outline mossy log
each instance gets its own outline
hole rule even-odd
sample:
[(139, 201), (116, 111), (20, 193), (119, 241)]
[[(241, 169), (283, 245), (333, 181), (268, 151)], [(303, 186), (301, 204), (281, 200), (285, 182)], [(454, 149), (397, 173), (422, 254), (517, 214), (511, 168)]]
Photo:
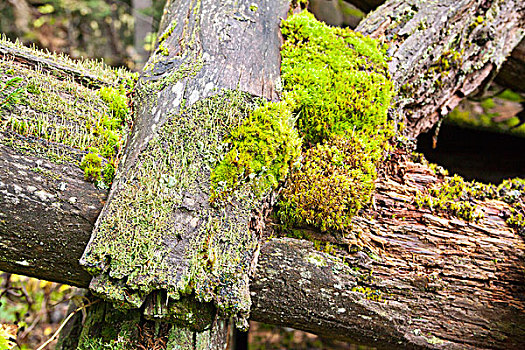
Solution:
[[(502, 86), (521, 93), (525, 93), (525, 83), (522, 77), (525, 76), (525, 39), (522, 39), (520, 43), (514, 48), (499, 70), (495, 72), (497, 74), (494, 79), (496, 83)], [(376, 9), (386, 1), (380, 0), (370, 0), (366, 1), (360, 0), (344, 0), (347, 2), (352, 4), (366, 13), (370, 12)], [(382, 13), (387, 13), (388, 9), (381, 9)]]
[(389, 42), (392, 53), (392, 60), (389, 65), (393, 79), (400, 89), (398, 108), (406, 123), (406, 134), (412, 138), (428, 130), (451, 111), (462, 99), (476, 90), (479, 86), (490, 82), (507, 57), (523, 38), (524, 6), (522, 1), (493, 2), (489, 1), (443, 1), (436, 5), (429, 5), (426, 1), (387, 1), (369, 15), (356, 29), (364, 34), (376, 37), (383, 37)]
[[(475, 223), (455, 218), (445, 211), (432, 212), (417, 204), (417, 194), (432, 184), (444, 181), (426, 164), (417, 162), (398, 150), (385, 165), (377, 182), (374, 204), (353, 219), (352, 235), (331, 236), (314, 228), (298, 227), (291, 231), (298, 237), (309, 238), (316, 242), (287, 238), (264, 238), (248, 259), (259, 262), (251, 276), (251, 318), (381, 347), (401, 346), (419, 348), (519, 348), (524, 344), (523, 257), (523, 239), (504, 221), (510, 206), (498, 200), (476, 201), (476, 210), (484, 215)], [(147, 65), (138, 87), (134, 128), (109, 203), (130, 192), (124, 187), (148, 163), (147, 145), (166, 126), (176, 126), (179, 121), (196, 121), (197, 113), (178, 114), (184, 99), (186, 106), (202, 106), (214, 93), (213, 89), (231, 88), (271, 100), (279, 99), (275, 83), (279, 72), (279, 16), (285, 16), (287, 3), (245, 3), (217, 8), (209, 1), (188, 1), (167, 6), (157, 50)], [(389, 1), (360, 25), (362, 31), (392, 40), (390, 68), (395, 82), (402, 91), (397, 110), (398, 120), (406, 119), (406, 135), (413, 136), (432, 126), (453, 103), (483, 83), (493, 68), (497, 68), (523, 35), (523, 18), (515, 14), (524, 13), (522, 2), (452, 2), (438, 6), (429, 3)], [(1, 131), (0, 175), (0, 269), (85, 287), (91, 279), (78, 263), (107, 195), (107, 190), (92, 188), (79, 166), (86, 151), (77, 143), (60, 143), (25, 133), (5, 123)], [(264, 236), (283, 235), (272, 221), (261, 222), (264, 213), (258, 213), (258, 220), (251, 222), (241, 214), (237, 216)], [(183, 198), (179, 214), (193, 211), (195, 203), (208, 203), (198, 190)], [(2, 59), (21, 69), (33, 69), (35, 63), (18, 59), (2, 53)], [(81, 109), (83, 98), (68, 97), (68, 91), (57, 90), (52, 93)], [(199, 135), (188, 134), (184, 141), (195, 154)], [(85, 66), (86, 76), (101, 76), (93, 81), (102, 81), (105, 74)], [(473, 45), (451, 47), (464, 33)], [(119, 84), (116, 78), (90, 89)], [(199, 183), (207, 175), (197, 172), (197, 177), (189, 180)], [(162, 281), (153, 281), (154, 289), (166, 287)], [(158, 180), (168, 187), (171, 180), (168, 176)], [(163, 157), (164, 148), (160, 147), (153, 156)], [(452, 49), (463, 50), (464, 58), (459, 58)], [(54, 162), (66, 150), (70, 157)], [(171, 237), (155, 236), (169, 245)], [(160, 146), (170, 143), (169, 138), (156, 142)], [(80, 84), (72, 72), (70, 84)], [(249, 36), (249, 27), (262, 36)], [(419, 50), (424, 41), (430, 52)], [(24, 112), (15, 106), (9, 113)], [(95, 270), (101, 268), (83, 258)], [(72, 129), (76, 128), (74, 121), (67, 121)], [(223, 214), (232, 217), (240, 212), (233, 212)], [(480, 27), (491, 31), (487, 37)], [(100, 291), (109, 284), (99, 283)], [(120, 272), (109, 278), (119, 278)]]

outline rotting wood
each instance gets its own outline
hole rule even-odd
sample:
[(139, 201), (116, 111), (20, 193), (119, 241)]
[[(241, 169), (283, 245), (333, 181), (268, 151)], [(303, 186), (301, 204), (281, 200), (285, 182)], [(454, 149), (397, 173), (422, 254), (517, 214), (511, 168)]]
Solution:
[[(380, 178), (374, 209), (355, 219), (356, 230), (360, 233), (359, 240), (365, 243), (378, 259), (371, 258), (367, 253), (357, 252), (344, 258), (345, 263), (325, 253), (315, 250), (312, 243), (290, 239), (272, 239), (262, 247), (259, 266), (252, 282), (253, 319), (293, 326), (322, 334), (328, 329), (335, 329), (342, 339), (355, 340), (380, 346), (400, 342), (408, 346), (432, 348), (455, 348), (482, 347), (495, 348), (518, 347), (523, 343), (523, 262), (523, 239), (508, 228), (498, 214), (506, 205), (491, 201), (480, 205), (487, 214), (486, 222), (470, 224), (444, 215), (414, 208), (413, 203), (416, 190), (427, 187), (438, 179), (427, 167), (416, 163), (407, 158), (400, 158), (394, 163), (399, 169), (387, 172), (391, 177)], [(50, 247), (57, 248), (56, 261), (69, 258), (73, 269), (78, 270), (76, 252), (68, 245), (53, 245), (55, 236), (46, 231)], [(2, 260), (1, 269), (37, 276), (43, 274), (42, 266), (25, 266)], [(7, 166), (0, 171), (6, 195), (1, 200), (15, 196), (18, 184)], [(31, 197), (19, 196), (24, 200), (2, 217), (2, 238), (11, 236), (5, 235), (7, 224), (16, 217), (15, 211), (24, 210)], [(311, 304), (312, 299), (320, 296), (314, 288), (327, 288), (326, 309)], [(32, 239), (23, 240), (25, 232), (15, 224), (8, 229), (13, 231), (19, 244)], [(34, 256), (35, 248), (17, 251), (19, 261), (30, 261), (24, 256)], [(330, 290), (340, 279), (357, 290)], [(84, 286), (86, 273), (69, 282)], [(274, 287), (283, 277), (283, 294), (270, 294), (280, 291)], [(84, 231), (84, 241), (79, 237), (75, 243), (84, 246), (90, 231)], [(8, 251), (12, 241), (2, 240), (1, 250)], [(49, 204), (44, 213), (61, 212)], [(359, 268), (365, 275), (358, 278), (351, 267)], [(312, 294), (306, 294), (305, 285), (308, 281), (312, 286)], [(346, 307), (334, 309), (334, 305), (347, 305), (349, 294), (352, 302)], [(290, 298), (302, 290), (304, 299)], [(350, 240), (340, 242), (343, 248), (354, 243)], [(301, 270), (310, 277), (291, 275)], [(487, 252), (496, 257), (493, 268)], [(333, 266), (343, 272), (334, 278)], [(64, 275), (51, 276), (53, 280), (64, 280)], [(327, 238), (317, 232), (319, 236), (337, 243), (339, 238)], [(103, 190), (85, 200), (104, 195)], [(354, 305), (359, 305), (361, 313), (352, 311)], [(321, 273), (312, 274), (325, 263)], [(283, 261), (290, 262), (290, 267), (283, 268)], [(355, 321), (360, 313), (364, 322)], [(283, 247), (292, 247), (285, 255)], [(100, 211), (101, 203), (92, 205)], [(372, 300), (380, 294), (382, 301)], [(411, 308), (405, 319), (400, 317)], [(343, 320), (345, 315), (348, 320), (348, 327)], [(51, 181), (47, 187), (56, 185)], [(371, 277), (367, 272), (373, 269)]]

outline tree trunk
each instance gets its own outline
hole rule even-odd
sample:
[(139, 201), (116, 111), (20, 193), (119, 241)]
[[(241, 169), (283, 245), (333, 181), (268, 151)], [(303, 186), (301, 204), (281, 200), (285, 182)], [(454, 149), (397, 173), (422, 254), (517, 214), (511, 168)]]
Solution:
[[(271, 238), (261, 245), (256, 271), (251, 278), (252, 319), (290, 326), (316, 333), (386, 348), (397, 346), (420, 348), (518, 348), (524, 343), (523, 300), (523, 239), (505, 222), (511, 210), (509, 205), (497, 199), (475, 200), (476, 212), (484, 215), (476, 222), (454, 218), (445, 210), (431, 210), (417, 204), (430, 185), (443, 182), (444, 178), (427, 165), (416, 162), (399, 150), (386, 165), (376, 185), (375, 204), (353, 220), (355, 237), (333, 237), (312, 228), (297, 227), (294, 235), (312, 239), (315, 243), (289, 238)], [(189, 107), (181, 113), (180, 104), (195, 108), (200, 100), (208, 101), (215, 88), (233, 88), (272, 100), (279, 98), (274, 85), (278, 75), (278, 19), (286, 10), (285, 4), (275, 5), (257, 4), (257, 12), (250, 5), (212, 9), (212, 4), (187, 1), (177, 7), (171, 4), (163, 21), (160, 47), (149, 62), (139, 86), (134, 127), (109, 203), (130, 193), (126, 188), (146, 162), (154, 130), (161, 136), (163, 126), (194, 117)], [(519, 2), (448, 3), (438, 6), (427, 4), (406, 4), (390, 0), (360, 24), (360, 31), (393, 40), (390, 68), (395, 82), (402, 90), (395, 117), (406, 122), (406, 134), (412, 137), (432, 126), (446, 110), (481, 84), (520, 40), (523, 33), (523, 4)], [(30, 132), (14, 132), (14, 124), (4, 123), (1, 131), (0, 176), (0, 233), (0, 269), (86, 287), (90, 277), (77, 265), (95, 222), (108, 191), (95, 189), (83, 179), (84, 175), (78, 166), (85, 151), (68, 144), (35, 138)], [(107, 71), (86, 74), (87, 69), (52, 58), (59, 63), (49, 67), (72, 77), (68, 84), (75, 85), (81, 81), (95, 87), (117, 84)], [(30, 69), (33, 62), (49, 62), (50, 58), (27, 59), (28, 53), (16, 53), (14, 62), (8, 57), (23, 48), (3, 48), (2, 76), (41, 74)], [(52, 90), (59, 99), (72, 101), (79, 114), (86, 111), (81, 103), (96, 98), (86, 89), (85, 95), (68, 97), (68, 90)], [(179, 213), (198, 212), (194, 203), (207, 203), (207, 198), (193, 191)], [(42, 110), (32, 113), (23, 106), (9, 109), (13, 116), (53, 115), (52, 111)], [(188, 183), (206, 182), (210, 173), (200, 173)], [(280, 234), (268, 220), (263, 235)], [(31, 78), (58, 84), (53, 77), (42, 74)], [(167, 235), (160, 239), (167, 245), (181, 238)], [(200, 134), (188, 134), (186, 143), (203, 139)], [(156, 311), (153, 303), (146, 301), (146, 309)], [(197, 151), (209, 151), (211, 146), (206, 144)], [(173, 256), (173, 264), (181, 261), (181, 256)], [(167, 135), (160, 145), (170, 144)], [(157, 287), (167, 287), (160, 282), (153, 280)], [(453, 52), (463, 52), (461, 60)], [(65, 123), (75, 130), (75, 122)], [(158, 270), (152, 269), (149, 276), (155, 275)], [(332, 254), (319, 251), (321, 246)], [(193, 152), (198, 142), (187, 150)], [(4, 72), (14, 68), (15, 74)], [(118, 279), (119, 272), (109, 278)]]

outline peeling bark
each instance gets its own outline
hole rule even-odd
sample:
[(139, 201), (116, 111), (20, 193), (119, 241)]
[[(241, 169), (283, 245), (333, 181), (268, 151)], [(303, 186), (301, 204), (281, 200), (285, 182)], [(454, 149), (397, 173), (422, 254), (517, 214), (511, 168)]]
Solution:
[[(331, 236), (303, 226), (296, 229), (320, 241), (328, 241), (335, 245), (333, 254), (322, 253), (310, 242), (286, 238), (272, 238), (262, 245), (256, 270), (251, 282), (252, 319), (289, 326), (320, 334), (386, 348), (400, 346), (418, 348), (519, 348), (525, 343), (524, 308), (523, 239), (509, 227), (500, 214), (509, 209), (505, 203), (492, 200), (477, 203), (484, 217), (479, 223), (469, 223), (446, 214), (418, 208), (414, 205), (416, 193), (444, 179), (424, 164), (416, 163), (400, 152), (392, 163), (385, 164), (385, 171), (378, 181), (374, 205), (354, 219), (353, 236)], [(433, 125), (439, 118), (440, 111), (451, 108), (454, 102), (477, 87), (517, 44), (523, 34), (523, 18), (518, 16), (524, 5), (520, 2), (473, 2), (469, 8), (465, 2), (436, 5), (390, 1), (361, 23), (360, 30), (393, 39), (391, 70), (395, 81), (400, 88), (409, 82), (413, 100), (400, 100), (398, 113), (407, 117), (407, 135), (414, 136)], [(235, 34), (254, 24), (247, 14), (225, 6), (219, 13), (205, 3), (199, 28), (195, 19), (195, 2), (188, 2), (181, 6), (169, 5), (161, 33), (169, 33), (164, 42), (168, 55), (160, 51), (152, 58), (141, 83), (143, 88), (160, 82), (160, 91), (143, 90), (127, 155), (120, 170), (120, 181), (136, 167), (141, 153), (153, 137), (152, 127), (157, 130), (178, 112), (184, 98), (190, 106), (215, 93), (207, 87), (234, 88), (273, 100), (279, 98), (274, 83), (278, 76), (278, 32), (265, 33), (271, 26), (256, 29), (272, 37), (267, 47), (257, 45), (256, 52), (238, 48), (262, 39)], [(84, 181), (75, 161), (58, 164), (38, 153), (28, 153), (12, 143), (28, 138), (3, 129), (0, 135), (0, 269), (85, 287), (91, 277), (79, 267), (78, 260), (89, 239), (93, 223), (103, 206), (107, 193)], [(431, 69), (444, 58), (452, 40), (460, 33), (467, 33), (473, 44), (464, 51), (464, 60), (445, 73)], [(180, 84), (168, 78), (187, 62), (204, 64), (201, 68), (184, 77)], [(487, 19), (469, 32), (473, 20), (500, 5), (497, 17)], [(200, 29), (215, 34), (220, 23), (227, 27), (218, 42), (209, 42), (211, 35), (200, 36)], [(475, 41), (487, 29), (494, 29), (493, 36), (483, 44)], [(274, 19), (279, 11), (261, 3), (258, 9), (264, 18), (271, 9)], [(67, 146), (29, 139), (42, 149)], [(424, 18), (436, 29), (422, 31), (417, 28)], [(266, 235), (277, 234), (274, 223), (267, 222)], [(43, 168), (46, 174), (59, 174), (60, 178), (38, 177)], [(169, 29), (177, 15), (184, 25)], [(431, 53), (421, 50), (421, 43), (428, 43)], [(79, 160), (81, 153), (73, 150), (73, 159)], [(467, 73), (460, 77), (455, 77), (460, 70)], [(402, 14), (412, 12), (411, 19)]]
[[(509, 209), (507, 204), (493, 200), (477, 203), (484, 217), (477, 223), (468, 222), (449, 215), (416, 208), (414, 197), (418, 191), (444, 180), (425, 165), (411, 161), (409, 157), (404, 156), (395, 160), (395, 172), (378, 180), (375, 198), (375, 209), (371, 208), (354, 220), (352, 234), (358, 234), (358, 238), (340, 239), (310, 229), (298, 228), (319, 240), (334, 242), (338, 258), (315, 249), (313, 243), (288, 239), (272, 239), (262, 247), (257, 273), (252, 282), (253, 308), (252, 317), (259, 321), (289, 326), (332, 337), (388, 348), (398, 347), (467, 349), (496, 348), (502, 349), (519, 348), (525, 344), (525, 287), (523, 238), (505, 223), (503, 213)], [(357, 253), (350, 253), (356, 246), (367, 247)]]

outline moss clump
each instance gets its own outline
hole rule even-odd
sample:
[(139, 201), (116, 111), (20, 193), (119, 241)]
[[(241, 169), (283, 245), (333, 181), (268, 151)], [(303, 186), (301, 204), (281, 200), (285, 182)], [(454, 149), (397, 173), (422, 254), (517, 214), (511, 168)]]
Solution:
[(432, 187), (428, 189), (428, 194), (422, 194), (420, 191), (416, 196), (415, 200), (418, 207), (427, 207), (433, 210), (448, 212), (453, 215), (468, 221), (477, 221), (483, 217), (483, 213), (477, 209), (476, 201), (496, 197), (496, 187), (492, 185), (488, 185), (477, 182), (465, 182), (463, 178), (459, 175), (455, 175), (447, 178), (437, 186)]
[(98, 188), (108, 188), (111, 184), (115, 174), (115, 168), (113, 164), (109, 163), (103, 164), (104, 160), (98, 149), (93, 147), (88, 148), (88, 153), (84, 155), (81, 161), (80, 166), (84, 172), (84, 176), (85, 180), (90, 181), (96, 183)]
[(10, 107), (15, 104), (19, 103), (23, 95), (24, 90), (20, 85), (23, 79), (20, 77), (15, 77), (8, 79), (5, 83), (0, 81), (0, 116), (2, 113), (2, 109), (6, 109)]
[[(156, 290), (166, 290), (170, 304), (193, 292), (196, 302), (213, 302), (219, 311), (226, 316), (238, 315), (240, 320), (246, 318), (250, 305), (248, 284), (253, 254), (257, 248), (257, 237), (249, 228), (251, 213), (260, 203), (253, 195), (250, 184), (246, 184), (236, 193), (240, 199), (233, 205), (227, 204), (219, 208), (211, 208), (208, 203), (211, 185), (210, 173), (229, 151), (224, 143), (225, 136), (240, 125), (262, 102), (245, 93), (234, 91), (224, 91), (216, 95), (199, 101), (190, 107), (169, 114), (166, 121), (148, 144), (119, 184), (106, 208), (108, 214), (100, 219), (93, 238), (81, 261), (100, 283), (92, 284), (92, 290), (110, 300), (120, 307), (140, 307), (148, 294)], [(167, 314), (157, 316), (195, 324), (180, 307), (167, 308)]]
[(380, 290), (374, 290), (368, 287), (357, 286), (352, 288), (352, 292), (357, 292), (365, 295), (366, 299), (373, 301), (379, 302), (382, 301), (382, 295)]
[(108, 126), (113, 128), (117, 128), (125, 122), (129, 122), (130, 112), (128, 105), (128, 100), (126, 96), (127, 91), (125, 85), (120, 85), (119, 89), (114, 88), (109, 86), (103, 87), (99, 90), (99, 94), (101, 98), (108, 106), (110, 111), (111, 117), (110, 121), (108, 121)]
[(281, 69), (285, 98), (292, 106), (297, 116), (297, 126), (308, 142), (319, 142), (333, 135), (347, 135), (353, 130), (372, 129), (384, 126), (391, 100), (394, 94), (393, 83), (389, 80), (385, 51), (377, 41), (347, 29), (330, 27), (316, 20), (311, 13), (302, 12), (282, 22), (282, 33), (285, 40), (282, 49), (282, 65)]
[(82, 159), (80, 166), (83, 171), (84, 169), (85, 180), (90, 181), (95, 181), (101, 179), (102, 165), (102, 158), (98, 151), (98, 149), (94, 148), (90, 148), (87, 153)]
[(293, 173), (288, 184), (283, 192), (283, 198), (280, 203), (280, 209), (278, 214), (282, 221), (291, 224), (304, 224), (316, 226), (325, 231), (329, 229), (342, 230), (350, 225), (352, 216), (358, 213), (365, 203), (370, 201), (374, 188), (374, 182), (376, 178), (376, 162), (379, 158), (384, 146), (380, 145), (374, 149), (369, 149), (364, 137), (355, 136), (351, 138), (335, 137), (306, 151), (300, 168)]
[(253, 111), (243, 123), (232, 131), (226, 141), (230, 149), (224, 158), (214, 169), (211, 175), (211, 182), (212, 190), (210, 198), (212, 202), (218, 199), (227, 199), (229, 193), (234, 189), (238, 188), (244, 183), (252, 180), (254, 193), (259, 196), (276, 187), (279, 182), (288, 174), (291, 164), (299, 156), (301, 142), (292, 124), (292, 115), (286, 103), (268, 103)]
[[(57, 163), (70, 162), (80, 165), (83, 157), (90, 147), (97, 148), (97, 153), (104, 158), (105, 171), (101, 171), (93, 164), (97, 159), (87, 159), (82, 166), (87, 178), (105, 185), (112, 182), (111, 169), (117, 162), (118, 153), (124, 142), (127, 128), (130, 124), (131, 113), (128, 107), (127, 92), (133, 88), (135, 75), (122, 71), (118, 72), (100, 67), (97, 71), (81, 70), (94, 87), (88, 87), (77, 82), (78, 77), (69, 76), (67, 72), (55, 71), (64, 75), (59, 77), (28, 65), (13, 62), (7, 59), (0, 59), (0, 71), (4, 77), (0, 82), (0, 113), (8, 111), (0, 121), (0, 131), (10, 130), (16, 139), (17, 135), (27, 136), (9, 144), (26, 154), (40, 154)], [(75, 66), (68, 61), (67, 68), (74, 70)], [(33, 56), (44, 54), (37, 51), (32, 51)], [(38, 149), (37, 144), (42, 144), (45, 152)], [(99, 178), (104, 173), (104, 184)], [(116, 89), (117, 81), (121, 84)], [(3, 138), (0, 142), (7, 144)], [(37, 142), (30, 141), (38, 138)], [(23, 51), (27, 49), (18, 48)], [(54, 58), (59, 61), (59, 57)]]
[(507, 213), (506, 223), (520, 231), (525, 227), (525, 180), (516, 178), (503, 181), (500, 185), (485, 184), (474, 181), (468, 182), (458, 175), (454, 175), (445, 179), (442, 183), (428, 189), (427, 193), (420, 192), (416, 195), (415, 202), (417, 206), (421, 208), (426, 207), (436, 211), (447, 212), (451, 214), (467, 221), (477, 221), (483, 218), (483, 212), (478, 209), (477, 202), (487, 199), (494, 199), (503, 201), (511, 205), (510, 213)]
[(282, 75), (285, 99), (297, 118), (297, 127), (310, 149), (304, 150), (300, 167), (291, 177), (284, 190), (278, 215), (285, 225), (307, 224), (316, 226), (323, 230), (343, 230), (351, 225), (351, 218), (371, 200), (376, 176), (376, 165), (383, 157), (394, 128), (387, 120), (387, 114), (394, 91), (392, 83), (389, 79), (384, 48), (380, 47), (377, 41), (345, 29), (329, 27), (317, 21), (311, 14), (304, 12), (293, 16), (282, 23), (282, 32), (285, 39), (282, 51)]

